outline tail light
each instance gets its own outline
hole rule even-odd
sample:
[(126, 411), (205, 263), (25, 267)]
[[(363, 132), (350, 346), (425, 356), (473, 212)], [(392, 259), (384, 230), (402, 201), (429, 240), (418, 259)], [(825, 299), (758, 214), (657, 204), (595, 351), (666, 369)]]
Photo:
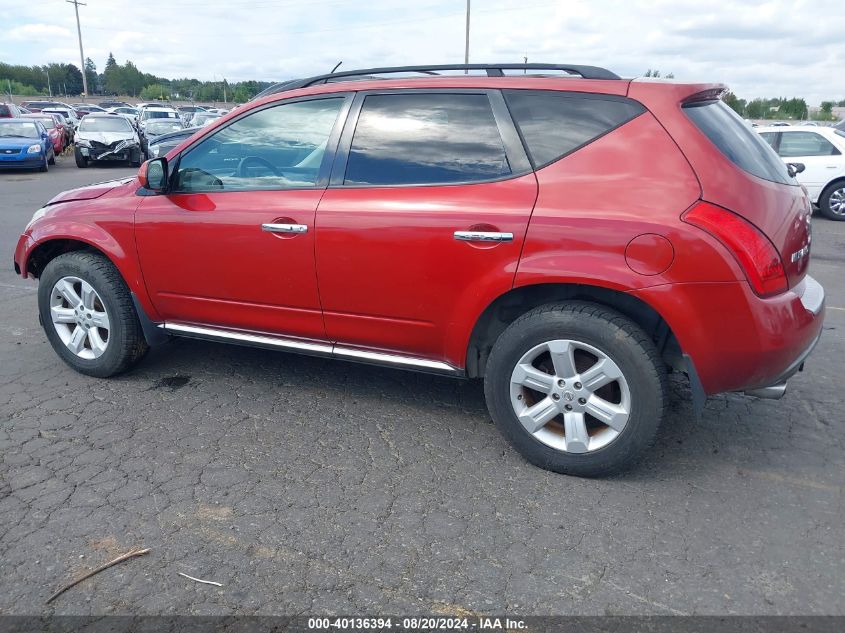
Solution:
[(782, 293), (788, 289), (788, 282), (781, 257), (771, 241), (755, 226), (734, 213), (717, 206), (701, 202), (684, 214), (682, 220), (706, 231), (715, 237), (727, 247), (742, 267), (751, 286), (759, 296), (764, 297)]

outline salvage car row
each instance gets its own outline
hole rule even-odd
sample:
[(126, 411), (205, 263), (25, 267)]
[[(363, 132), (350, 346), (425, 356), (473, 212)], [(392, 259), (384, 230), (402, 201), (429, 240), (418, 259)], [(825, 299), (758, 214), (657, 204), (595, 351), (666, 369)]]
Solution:
[[(86, 168), (99, 161), (126, 162), (135, 167), (147, 158), (162, 155), (196, 130), (217, 120), (228, 111), (200, 106), (184, 106), (177, 108), (155, 103), (145, 103), (135, 107), (120, 101), (106, 101), (98, 105), (77, 103), (72, 104), (56, 101), (27, 101), (21, 105), (0, 103), (0, 124), (7, 125), (0, 130), (0, 167), (47, 170), (57, 157), (72, 146), (76, 167)], [(163, 150), (158, 141), (162, 136), (167, 136), (168, 145)]]

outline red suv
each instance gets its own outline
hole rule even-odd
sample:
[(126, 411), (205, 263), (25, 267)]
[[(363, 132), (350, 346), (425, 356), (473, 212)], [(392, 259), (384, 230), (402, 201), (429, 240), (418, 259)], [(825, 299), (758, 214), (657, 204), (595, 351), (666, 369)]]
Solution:
[(824, 290), (807, 272), (811, 237), (809, 199), (771, 148), (719, 99), (724, 86), (625, 80), (596, 67), (530, 64), (388, 68), (346, 72), (280, 84), (186, 140), (164, 157), (144, 163), (136, 177), (63, 192), (35, 213), (16, 247), (15, 270), (39, 281), (39, 310), (47, 337), (61, 358), (82, 373), (104, 378), (129, 369), (152, 346), (171, 336), (193, 337), (483, 380), (489, 411), (503, 434), (532, 463), (559, 472), (589, 477), (624, 469), (654, 440), (669, 397), (666, 376), (670, 369), (687, 374), (697, 412), (708, 394), (739, 390), (763, 397), (779, 397), (814, 347), (822, 330)]

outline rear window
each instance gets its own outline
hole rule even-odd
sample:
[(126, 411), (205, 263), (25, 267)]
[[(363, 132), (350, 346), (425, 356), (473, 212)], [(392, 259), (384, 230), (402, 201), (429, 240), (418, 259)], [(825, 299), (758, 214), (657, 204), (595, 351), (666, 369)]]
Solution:
[(553, 91), (505, 90), (504, 95), (512, 115), (521, 133), (534, 168), (539, 169), (582, 147), (641, 114), (645, 109), (640, 103), (621, 97)]
[(794, 185), (796, 181), (789, 176), (785, 165), (767, 142), (751, 128), (728, 106), (719, 100), (688, 104), (683, 107), (686, 114), (692, 121), (727, 158), (741, 169), (759, 178), (775, 182)]

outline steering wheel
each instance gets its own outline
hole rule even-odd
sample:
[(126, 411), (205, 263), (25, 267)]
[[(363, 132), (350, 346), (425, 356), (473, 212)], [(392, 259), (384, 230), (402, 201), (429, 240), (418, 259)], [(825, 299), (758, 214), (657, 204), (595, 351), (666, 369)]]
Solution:
[(239, 177), (244, 178), (249, 177), (245, 169), (251, 164), (255, 164), (266, 167), (268, 169), (277, 177), (283, 177), (283, 174), (276, 169), (269, 161), (257, 156), (245, 156), (239, 163), (236, 172)]

